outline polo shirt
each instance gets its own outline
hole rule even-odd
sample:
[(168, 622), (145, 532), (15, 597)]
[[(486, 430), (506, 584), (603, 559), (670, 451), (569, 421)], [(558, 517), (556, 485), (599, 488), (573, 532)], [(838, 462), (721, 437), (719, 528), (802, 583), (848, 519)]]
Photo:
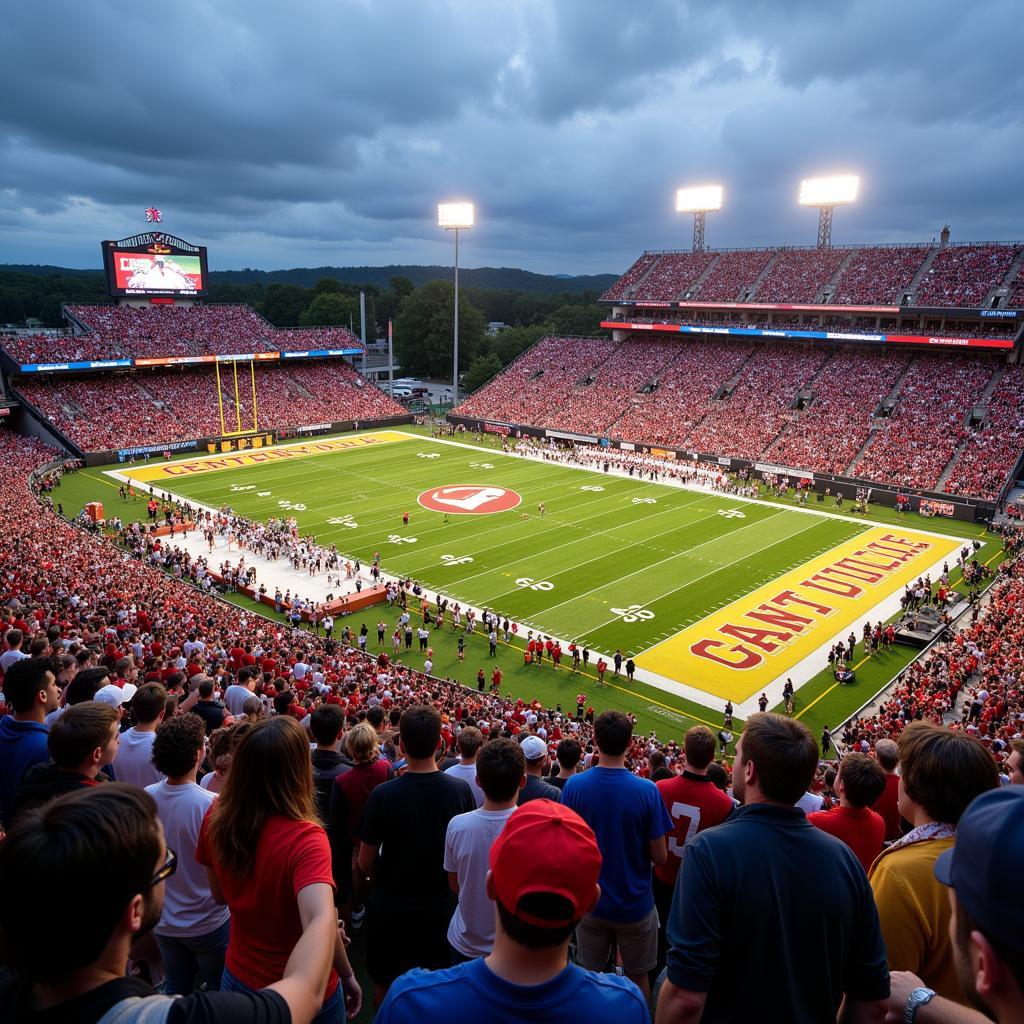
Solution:
[(756, 804), (739, 807), (724, 823), (700, 833), (685, 846), (667, 928), (669, 979), (679, 988), (708, 994), (701, 1024), (763, 1018), (768, 995), (774, 1017), (792, 1021), (834, 1021), (843, 996), (864, 1001), (887, 999), (889, 992), (888, 965), (872, 891), (856, 856), (843, 842), (813, 827), (798, 807)]

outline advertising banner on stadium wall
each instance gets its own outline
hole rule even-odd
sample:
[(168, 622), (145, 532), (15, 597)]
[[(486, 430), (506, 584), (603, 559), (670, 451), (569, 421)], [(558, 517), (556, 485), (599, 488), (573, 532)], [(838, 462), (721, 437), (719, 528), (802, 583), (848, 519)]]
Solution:
[(785, 467), (779, 465), (755, 462), (754, 469), (762, 473), (767, 473), (782, 476), (787, 476), (802, 479), (813, 480), (814, 475), (813, 472)]
[(280, 359), (336, 357), (362, 354), (363, 350), (360, 348), (347, 348), (343, 349), (323, 349), (280, 352)]
[(148, 357), (136, 359), (133, 362), (136, 367), (161, 366), (186, 365), (212, 363), (216, 358), (212, 355), (198, 355), (192, 356)]
[(952, 517), (955, 515), (956, 507), (952, 502), (938, 501), (931, 499), (921, 499), (919, 505), (919, 511), (922, 515), (929, 516), (940, 515), (946, 517)]
[(1012, 338), (987, 338), (865, 333), (807, 330), (735, 327), (665, 323), (645, 323), (609, 320), (601, 322), (601, 327), (606, 329), (655, 331), (673, 333), (750, 337), (781, 338), (791, 340), (819, 340), (851, 342), (864, 344), (879, 343), (914, 344), (956, 347), (997, 349), (1008, 350), (1015, 346)]
[(62, 371), (82, 371), (102, 369), (109, 369), (131, 367), (133, 361), (129, 359), (115, 359), (109, 360), (76, 361), (57, 363), (18, 364), (19, 373), (32, 373)]
[(583, 443), (596, 444), (598, 440), (597, 435), (586, 435), (557, 431), (548, 429), (544, 431), (546, 437), (567, 440)]

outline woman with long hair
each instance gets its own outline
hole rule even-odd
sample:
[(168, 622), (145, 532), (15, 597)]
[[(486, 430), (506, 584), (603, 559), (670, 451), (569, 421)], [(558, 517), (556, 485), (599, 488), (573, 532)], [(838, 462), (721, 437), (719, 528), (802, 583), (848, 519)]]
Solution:
[[(221, 990), (257, 990), (281, 979), (294, 944), (310, 924), (329, 914), (335, 920), (330, 844), (316, 811), (309, 745), (302, 727), (290, 716), (278, 716), (250, 727), (232, 754), (232, 765), (220, 794), (203, 823), (196, 853), (197, 860), (207, 867), (213, 896), (231, 909), (231, 929)], [(342, 934), (336, 927), (334, 962), (316, 1024), (342, 1024), (346, 1015), (355, 1016), (361, 1007), (361, 991), (348, 959)]]

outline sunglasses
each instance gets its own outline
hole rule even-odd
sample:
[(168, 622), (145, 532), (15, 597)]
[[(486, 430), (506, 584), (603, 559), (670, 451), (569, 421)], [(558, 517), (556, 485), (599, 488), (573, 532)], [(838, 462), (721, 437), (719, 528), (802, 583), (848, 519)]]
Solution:
[(166, 854), (166, 860), (164, 864), (157, 872), (147, 886), (147, 889), (152, 888), (164, 881), (175, 873), (177, 867), (178, 859), (176, 853), (168, 847)]

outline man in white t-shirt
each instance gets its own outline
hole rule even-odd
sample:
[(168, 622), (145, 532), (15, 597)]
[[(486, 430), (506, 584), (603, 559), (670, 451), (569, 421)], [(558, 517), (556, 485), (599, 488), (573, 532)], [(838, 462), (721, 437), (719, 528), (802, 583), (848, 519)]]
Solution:
[(482, 806), (486, 797), (483, 790), (477, 781), (477, 755), (484, 741), (483, 732), (472, 726), (467, 726), (460, 732), (457, 742), (460, 755), (460, 761), (446, 770), (445, 774), (449, 774), (466, 782), (470, 786), (478, 809)]
[(227, 687), (224, 694), (224, 702), (232, 716), (236, 718), (242, 714), (245, 701), (255, 693), (255, 680), (251, 670), (243, 667), (238, 673), (236, 682)]
[(230, 915), (227, 907), (216, 903), (211, 893), (206, 871), (196, 860), (194, 854), (201, 824), (216, 795), (196, 785), (197, 770), (205, 752), (205, 728), (202, 718), (192, 714), (181, 714), (163, 722), (158, 728), (153, 749), (154, 764), (167, 778), (145, 789), (156, 801), (168, 847), (178, 852), (177, 871), (166, 880), (163, 912), (155, 930), (166, 970), (165, 994), (186, 995), (192, 993), (197, 973), (206, 983), (210, 991), (219, 989), (230, 930)]
[(444, 864), (452, 890), (457, 893), (459, 901), (450, 923), (447, 936), (454, 964), (491, 954), (495, 936), (495, 911), (486, 889), (490, 849), (510, 816), (515, 812), (518, 793), (525, 780), (525, 759), (520, 745), (509, 739), (497, 738), (483, 745), (476, 758), (477, 778), (485, 796), (483, 806), (474, 811), (456, 816), (448, 823), (445, 843)]
[(136, 725), (123, 733), (117, 755), (113, 763), (114, 776), (117, 780), (144, 788), (162, 780), (163, 774), (155, 768), (152, 762), (152, 752), (157, 728), (163, 720), (167, 701), (166, 687), (158, 683), (147, 683), (140, 687), (131, 699), (131, 706), (135, 716)]
[(12, 628), (6, 634), (4, 638), (8, 648), (0, 656), (0, 671), (5, 672), (17, 661), (29, 657), (21, 650), (24, 640), (24, 635), (20, 629)]

